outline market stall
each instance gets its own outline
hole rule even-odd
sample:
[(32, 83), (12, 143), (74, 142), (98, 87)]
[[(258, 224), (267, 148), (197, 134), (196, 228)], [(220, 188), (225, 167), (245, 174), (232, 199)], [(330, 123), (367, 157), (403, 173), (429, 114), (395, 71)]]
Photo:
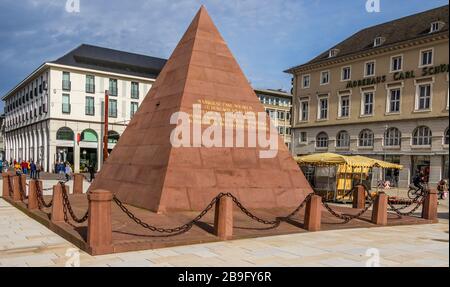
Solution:
[(331, 153), (322, 153), (296, 157), (295, 159), (304, 172), (311, 185), (317, 194), (321, 195), (325, 199), (329, 201), (335, 201), (346, 202), (351, 200), (353, 187), (358, 184), (362, 184), (366, 186), (367, 190), (371, 190), (371, 176), (373, 168), (390, 169), (402, 169), (403, 166), (362, 156), (348, 156)]

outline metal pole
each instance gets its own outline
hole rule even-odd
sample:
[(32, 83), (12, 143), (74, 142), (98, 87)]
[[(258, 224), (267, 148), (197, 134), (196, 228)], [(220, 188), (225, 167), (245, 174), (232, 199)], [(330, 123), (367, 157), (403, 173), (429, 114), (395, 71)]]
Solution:
[(104, 111), (104, 128), (103, 147), (103, 161), (106, 161), (108, 157), (108, 126), (109, 106), (109, 94), (108, 90), (105, 90), (105, 94)]

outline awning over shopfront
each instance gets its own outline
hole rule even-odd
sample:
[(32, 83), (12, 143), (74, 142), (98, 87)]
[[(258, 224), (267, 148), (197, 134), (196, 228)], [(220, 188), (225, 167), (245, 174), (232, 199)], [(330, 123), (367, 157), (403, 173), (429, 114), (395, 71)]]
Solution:
[(331, 153), (322, 153), (318, 154), (313, 154), (294, 158), (298, 164), (303, 165), (321, 166), (334, 165), (344, 165), (351, 168), (362, 168), (360, 167), (369, 168), (376, 167), (390, 169), (401, 169), (404, 167), (401, 165), (395, 164), (362, 156), (347, 156)]

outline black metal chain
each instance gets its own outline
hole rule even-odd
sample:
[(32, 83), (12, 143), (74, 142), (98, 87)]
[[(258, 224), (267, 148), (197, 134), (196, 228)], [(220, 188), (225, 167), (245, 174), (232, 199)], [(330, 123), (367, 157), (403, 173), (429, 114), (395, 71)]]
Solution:
[(38, 206), (41, 211), (42, 207), (43, 206), (47, 208), (48, 208), (52, 207), (53, 203), (53, 199), (48, 203), (45, 202), (43, 195), (43, 190), (41, 190), (40, 185), (38, 181), (35, 181), (37, 197), (38, 201)]
[(28, 200), (28, 197), (25, 190), (23, 190), (22, 176), (19, 175), (18, 177), (19, 183), (19, 191), (22, 201), (26, 200), (27, 198)]
[[(422, 198), (418, 201), (417, 201), (416, 205), (413, 209), (408, 212), (401, 212), (400, 210), (406, 209), (404, 208), (406, 207), (400, 208), (396, 208), (388, 199), (388, 205), (390, 206), (390, 210), (395, 212), (396, 213), (401, 216), (410, 216), (417, 211), (419, 207), (423, 204), (427, 196), (429, 191), (427, 189), (422, 195), (421, 193)], [(410, 204), (409, 206), (411, 206)]]
[[(415, 203), (418, 203), (420, 198), (422, 197), (422, 194), (418, 194), (414, 199), (408, 201), (411, 201), (407, 203), (403, 203), (406, 201), (397, 204), (398, 205), (402, 204), (403, 205), (402, 207), (394, 208), (391, 207), (390, 206), (389, 211), (398, 211), (403, 210), (409, 207)], [(398, 198), (388, 197), (388, 203), (390, 203), (393, 205), (397, 205), (395, 204), (390, 201)]]
[[(221, 193), (215, 197), (199, 215), (189, 222), (181, 226), (173, 228), (162, 228), (156, 227), (144, 222), (138, 218), (114, 195), (113, 199), (122, 211), (127, 214), (129, 218), (139, 225), (145, 228), (155, 232), (164, 233), (176, 233), (185, 232), (192, 228), (192, 226), (196, 223), (207, 214), (222, 197), (230, 197), (240, 210), (249, 217), (254, 220), (263, 224), (275, 226), (279, 225), (281, 221), (280, 217), (273, 221), (268, 221), (258, 217), (253, 214), (244, 207), (235, 196), (230, 193)], [(309, 201), (313, 194), (313, 192), (307, 196), (297, 208), (287, 216), (282, 218), (290, 218), (297, 214), (304, 205)]]
[(68, 223), (68, 218), (67, 213), (69, 213), (69, 214), (73, 220), (77, 223), (82, 223), (86, 221), (88, 219), (89, 215), (89, 208), (86, 212), (83, 217), (79, 218), (76, 216), (72, 208), (65, 185), (65, 182), (59, 182), (60, 186), (61, 185), (63, 201), (63, 205), (64, 221)]
[(192, 228), (192, 226), (208, 213), (214, 206), (217, 201), (222, 197), (227, 196), (223, 193), (221, 193), (215, 197), (199, 215), (189, 222), (181, 226), (173, 228), (161, 228), (150, 225), (137, 218), (114, 194), (113, 199), (122, 211), (127, 214), (129, 218), (139, 225), (145, 228), (155, 232), (164, 233), (174, 233), (185, 232)]
[(369, 199), (369, 204), (365, 206), (365, 208), (361, 210), (361, 211), (354, 215), (351, 215), (338, 213), (332, 209), (330, 205), (323, 201), (323, 205), (329, 213), (338, 218), (344, 221), (344, 223), (347, 223), (355, 219), (360, 217), (365, 213), (373, 206), (375, 199), (376, 198), (372, 198), (372, 197), (368, 191), (367, 187), (365, 185), (361, 185), (363, 186), (365, 190), (365, 194), (367, 194), (367, 198)]

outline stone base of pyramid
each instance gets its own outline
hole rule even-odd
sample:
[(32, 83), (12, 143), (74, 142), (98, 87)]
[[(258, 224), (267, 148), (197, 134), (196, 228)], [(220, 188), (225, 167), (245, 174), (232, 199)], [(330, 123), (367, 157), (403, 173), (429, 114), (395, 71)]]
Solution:
[[(214, 234), (214, 210), (212, 210), (199, 222), (186, 232), (170, 236), (163, 234), (146, 230), (131, 220), (126, 214), (122, 212), (116, 204), (112, 204), (111, 214), (112, 218), (112, 231), (113, 247), (111, 251), (103, 254), (153, 249), (220, 241)], [(235, 206), (233, 212), (233, 220), (234, 224), (232, 240), (238, 239), (262, 237), (309, 232), (303, 228), (304, 209), (292, 220), (284, 221), (276, 228), (261, 224), (249, 218)], [(92, 254), (87, 243), (87, 222), (83, 224), (52, 223), (49, 218), (50, 211), (29, 211), (23, 202), (14, 202), (8, 198), (4, 198), (5, 200), (82, 250)], [(168, 228), (180, 226), (196, 217), (198, 212), (173, 212), (169, 214), (159, 214), (143, 209), (127, 206), (134, 214), (145, 222), (159, 227)], [(357, 219), (345, 224), (341, 221), (323, 209), (321, 230), (327, 230), (378, 227), (370, 222), (371, 211), (365, 213), (361, 219)], [(426, 224), (434, 222), (416, 217), (398, 216), (392, 213), (388, 213), (388, 226)], [(70, 201), (75, 214), (82, 214), (88, 209), (88, 201), (86, 195), (70, 195)], [(285, 215), (292, 211), (281, 209), (268, 209), (262, 210), (252, 209), (251, 212), (260, 217), (270, 219)], [(348, 214), (358, 213), (358, 210), (344, 207), (335, 207), (336, 211)], [(51, 201), (51, 196), (46, 196), (46, 202)]]

